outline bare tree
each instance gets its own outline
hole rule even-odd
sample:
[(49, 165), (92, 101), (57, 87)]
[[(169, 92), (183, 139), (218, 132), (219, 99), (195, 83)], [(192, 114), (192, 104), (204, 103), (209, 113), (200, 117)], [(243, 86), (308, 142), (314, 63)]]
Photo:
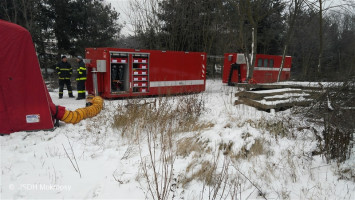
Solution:
[[(240, 28), (243, 32), (241, 36), (241, 40), (243, 41), (243, 45), (244, 53), (246, 59), (247, 69), (247, 82), (253, 77), (253, 74), (255, 63), (257, 51), (258, 36), (257, 32), (260, 24), (262, 20), (263, 20), (278, 8), (275, 6), (273, 1), (265, 0), (238, 0), (237, 3), (239, 15), (239, 20)], [(246, 35), (250, 31), (251, 35), (251, 39)], [(250, 39), (251, 41), (251, 47), (249, 51)]]
[(317, 70), (319, 74), (321, 71), (321, 66), (323, 54), (323, 2), (322, 0), (318, 0), (319, 4), (319, 52), (318, 63)]
[[(246, 0), (248, 1), (239, 1), (238, 6), (238, 11), (240, 15), (240, 28), (242, 32), (240, 39), (242, 40), (245, 58), (246, 58), (247, 70), (247, 81), (251, 79), (253, 73), (255, 62), (256, 57), (257, 41), (257, 35), (256, 31), (258, 26), (259, 18), (254, 17), (253, 13), (253, 9), (250, 0)], [(249, 44), (248, 37), (249, 36), (245, 35), (248, 27), (245, 27), (244, 20), (248, 20), (250, 24), (251, 30), (251, 39), (252, 37), (251, 46), (251, 54), (249, 50)]]
[(15, 0), (5, 0), (0, 2), (1, 8), (2, 18), (8, 21), (15, 23), (17, 23), (18, 12), (18, 8), (17, 1)]
[[(277, 80), (278, 83), (280, 81), (281, 73), (284, 67), (286, 54), (288, 49), (288, 46), (293, 35), (294, 27), (296, 19), (298, 14), (301, 10), (302, 5), (304, 1), (305, 0), (292, 0), (290, 4), (289, 5), (289, 16), (287, 33), (282, 55), (282, 60), (278, 75)], [(293, 6), (293, 11), (292, 9)]]
[(129, 23), (132, 25), (135, 36), (144, 37), (148, 35), (149, 39), (142, 41), (149, 44), (144, 45), (150, 48), (155, 48), (161, 46), (158, 41), (154, 40), (156, 38), (156, 34), (161, 32), (161, 28), (162, 26), (161, 22), (158, 17), (158, 13), (160, 13), (160, 8), (159, 4), (162, 0), (133, 0), (129, 2), (129, 11), (126, 12), (130, 20)]
[(19, 24), (27, 28), (31, 33), (34, 28), (35, 20), (35, 14), (37, 11), (37, 6), (39, 2), (40, 4), (40, 0), (5, 0), (0, 2), (0, 10), (1, 12), (0, 17), (6, 20), (14, 23)]
[(304, 2), (307, 4), (310, 9), (318, 12), (318, 24), (319, 28), (318, 33), (319, 46), (318, 59), (317, 70), (318, 76), (320, 75), (322, 68), (322, 64), (324, 56), (323, 54), (324, 50), (324, 20), (325, 12), (335, 8), (339, 8), (344, 11), (348, 12), (350, 7), (354, 8), (355, 4), (347, 1), (345, 1), (340, 4), (333, 4), (335, 0), (328, 0), (330, 1), (324, 0), (305, 0)]

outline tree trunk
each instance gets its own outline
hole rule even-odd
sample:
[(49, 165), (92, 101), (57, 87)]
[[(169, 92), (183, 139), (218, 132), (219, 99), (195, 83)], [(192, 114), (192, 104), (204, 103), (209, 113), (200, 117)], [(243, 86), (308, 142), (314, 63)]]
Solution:
[(294, 26), (298, 12), (299, 12), (301, 5), (303, 2), (303, 0), (295, 0), (294, 3), (294, 10), (292, 14), (291, 15), (291, 11), (292, 3), (290, 6), (290, 17), (289, 28), (287, 32), (286, 40), (285, 45), (283, 50), (281, 66), (280, 67), (277, 79), (277, 82), (281, 81), (280, 80), (281, 74), (284, 67), (285, 59), (288, 47), (289, 44), (293, 35)]
[(322, 11), (323, 13), (322, 6), (322, 0), (319, 0), (319, 53), (318, 64), (317, 71), (319, 76), (321, 72), (321, 67), (323, 52), (323, 21), (322, 17), (323, 17)]
[(247, 59), (247, 81), (248, 81), (253, 78), (253, 74), (255, 63), (256, 58), (257, 40), (257, 26), (253, 28), (252, 29), (252, 42), (251, 51), (251, 55), (247, 55), (247, 57), (250, 59)]
[(17, 24), (18, 23), (17, 21), (18, 11), (17, 13), (18, 9), (17, 11), (18, 8), (15, 0), (13, 0), (14, 15), (14, 18), (12, 22)]
[(288, 46), (288, 44), (286, 43), (283, 50), (281, 65), (279, 69), (278, 77), (277, 78), (277, 82), (281, 81), (280, 80), (281, 74), (284, 67), (285, 59)]

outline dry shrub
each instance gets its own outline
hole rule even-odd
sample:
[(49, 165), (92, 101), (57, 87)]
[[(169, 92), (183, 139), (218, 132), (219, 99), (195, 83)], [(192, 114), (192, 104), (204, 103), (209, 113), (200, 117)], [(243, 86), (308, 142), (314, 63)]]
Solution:
[[(147, 134), (147, 141), (143, 144), (139, 143), (140, 155), (141, 173), (146, 183), (145, 187), (149, 194), (152, 199), (170, 199), (170, 195), (172, 191), (173, 173), (174, 165), (176, 157), (176, 154), (174, 150), (173, 139), (171, 129), (167, 129), (167, 132), (154, 132), (157, 131), (162, 131), (159, 129), (150, 129)], [(145, 143), (147, 145), (147, 149), (142, 149), (142, 147)], [(148, 149), (149, 155), (143, 155), (143, 152), (147, 151)]]
[(241, 159), (249, 159), (253, 156), (257, 156), (265, 154), (268, 154), (268, 152), (265, 148), (265, 140), (261, 138), (257, 138), (248, 150), (245, 144), (237, 154), (232, 154), (231, 157), (236, 160)]
[(353, 133), (346, 130), (340, 129), (331, 125), (330, 123), (326, 123), (328, 124), (324, 125), (325, 129), (323, 132), (323, 136), (324, 144), (320, 141), (319, 143), (320, 143), (321, 150), (324, 154), (328, 161), (336, 159), (339, 163), (344, 161), (351, 156), (351, 150), (353, 147), (354, 143), (352, 142), (353, 140)]
[(223, 152), (223, 155), (228, 155), (232, 153), (232, 147), (234, 143), (231, 141), (227, 142), (229, 143), (223, 143), (225, 142), (220, 143), (219, 148), (219, 150)]
[(199, 154), (204, 151), (204, 146), (202, 142), (202, 141), (199, 140), (199, 138), (193, 137), (186, 137), (188, 138), (183, 138), (178, 141), (177, 144), (177, 155), (185, 157), (189, 155), (190, 153), (195, 152), (199, 153)]
[(183, 179), (182, 182), (183, 187), (184, 187), (193, 180), (203, 181), (202, 182), (207, 185), (213, 185), (215, 180), (216, 182), (215, 175), (217, 174), (216, 170), (218, 166), (219, 153), (218, 155), (218, 152), (216, 157), (215, 155), (212, 161), (203, 160), (205, 161), (200, 161), (199, 159), (195, 159), (190, 163), (189, 164), (186, 169), (186, 174), (190, 174)]
[(195, 145), (190, 143), (186, 140), (181, 140), (177, 147), (181, 150), (176, 151), (176, 141), (175, 137), (177, 133), (200, 130), (214, 125), (210, 123), (199, 123), (199, 118), (205, 108), (203, 98), (198, 95), (189, 95), (187, 96), (163, 97), (158, 97), (151, 101), (135, 99), (131, 100), (127, 100), (127, 104), (122, 104), (117, 107), (117, 114), (115, 114), (113, 127), (121, 131), (122, 136), (127, 137), (129, 141), (134, 142), (138, 144), (141, 161), (140, 173), (146, 184), (141, 187), (146, 190), (145, 193), (153, 199), (170, 199), (172, 190), (174, 165), (177, 153), (184, 155), (188, 155), (191, 151), (199, 149), (192, 149)]
[(254, 156), (261, 155), (264, 153), (264, 143), (262, 139), (256, 139), (254, 143), (251, 147), (249, 151), (249, 154)]
[(128, 100), (126, 105), (119, 105), (117, 108), (117, 113), (114, 118), (113, 128), (114, 127), (121, 130), (122, 136), (128, 132), (133, 133), (138, 133), (146, 131), (148, 129), (161, 129), (161, 132), (165, 132), (167, 128), (170, 129), (175, 133), (200, 130), (214, 125), (213, 124), (207, 123), (199, 123), (198, 120), (205, 108), (205, 104), (203, 98), (198, 95), (186, 95), (188, 96), (166, 97), (159, 97), (150, 102), (139, 100), (138, 99)]
[(263, 118), (259, 120), (258, 121), (248, 120), (244, 123), (237, 126), (244, 126), (246, 122), (247, 123), (249, 124), (254, 128), (264, 130), (268, 132), (276, 137), (294, 137), (293, 132), (291, 131), (294, 127), (295, 126), (291, 123), (291, 119), (289, 118), (275, 119), (271, 119)]
[(341, 179), (349, 180), (355, 182), (355, 171), (354, 167), (349, 166), (345, 166), (344, 168), (344, 166), (338, 170), (340, 171), (338, 172), (340, 177), (341, 177)]
[(202, 182), (202, 188), (200, 194), (200, 199), (207, 199), (211, 200), (218, 199), (236, 199), (237, 194), (240, 187), (240, 180), (238, 176), (234, 172), (229, 169), (231, 165), (231, 161), (228, 156), (224, 156), (220, 160), (220, 154), (218, 153), (213, 156), (212, 160), (205, 160), (201, 162), (201, 160), (196, 159), (191, 162), (186, 169), (186, 173), (185, 177), (181, 181), (183, 187), (186, 187), (190, 182), (194, 180)]
[(355, 119), (355, 78), (344, 77), (344, 80), (341, 84), (337, 83), (332, 84), (328, 83), (326, 87), (320, 83), (321, 88), (314, 92), (319, 94), (314, 99), (314, 103), (311, 107), (301, 110), (303, 116), (310, 120), (320, 119), (317, 122), (322, 122), (323, 130), (319, 135), (316, 135), (319, 143), (319, 152), (316, 153), (324, 154), (328, 162), (337, 161), (335, 162), (342, 163), (351, 157), (352, 151), (354, 145)]
[[(197, 170), (198, 171), (192, 172), (191, 176), (186, 177), (181, 181), (183, 186), (184, 187), (193, 180), (198, 180), (208, 185), (212, 185), (213, 178), (213, 174), (215, 173), (216, 168), (216, 164), (209, 161), (203, 161), (202, 163), (198, 164), (200, 168)], [(188, 173), (195, 168), (196, 168), (197, 164), (196, 162), (191, 162), (193, 163), (190, 163), (186, 170), (186, 173)]]

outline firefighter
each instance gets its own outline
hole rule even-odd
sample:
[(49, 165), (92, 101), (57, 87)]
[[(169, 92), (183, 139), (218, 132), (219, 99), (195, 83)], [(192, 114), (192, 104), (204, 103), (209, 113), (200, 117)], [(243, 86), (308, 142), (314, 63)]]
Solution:
[(72, 73), (72, 69), (71, 65), (67, 62), (67, 60), (66, 56), (62, 56), (62, 60), (59, 64), (58, 62), (56, 69), (58, 74), (59, 80), (59, 99), (63, 98), (63, 95), (64, 85), (66, 85), (68, 92), (70, 98), (74, 98), (72, 91), (71, 82), (70, 78), (71, 78)]
[(86, 79), (86, 67), (84, 61), (83, 63), (83, 58), (81, 56), (77, 56), (77, 61), (79, 65), (78, 66), (78, 70), (77, 68), (78, 75), (76, 79), (77, 81), (77, 85), (78, 97), (75, 99), (78, 100), (85, 99), (86, 97), (85, 83)]

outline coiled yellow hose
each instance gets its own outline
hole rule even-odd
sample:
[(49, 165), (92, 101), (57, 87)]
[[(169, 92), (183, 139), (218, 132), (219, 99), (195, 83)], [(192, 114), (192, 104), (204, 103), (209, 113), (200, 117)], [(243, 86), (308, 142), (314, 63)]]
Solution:
[(84, 108), (80, 108), (75, 110), (76, 111), (70, 111), (66, 110), (61, 121), (68, 123), (76, 124), (77, 123), (84, 119), (93, 117), (97, 115), (103, 108), (103, 99), (99, 96), (95, 96), (91, 101), (92, 105)]

